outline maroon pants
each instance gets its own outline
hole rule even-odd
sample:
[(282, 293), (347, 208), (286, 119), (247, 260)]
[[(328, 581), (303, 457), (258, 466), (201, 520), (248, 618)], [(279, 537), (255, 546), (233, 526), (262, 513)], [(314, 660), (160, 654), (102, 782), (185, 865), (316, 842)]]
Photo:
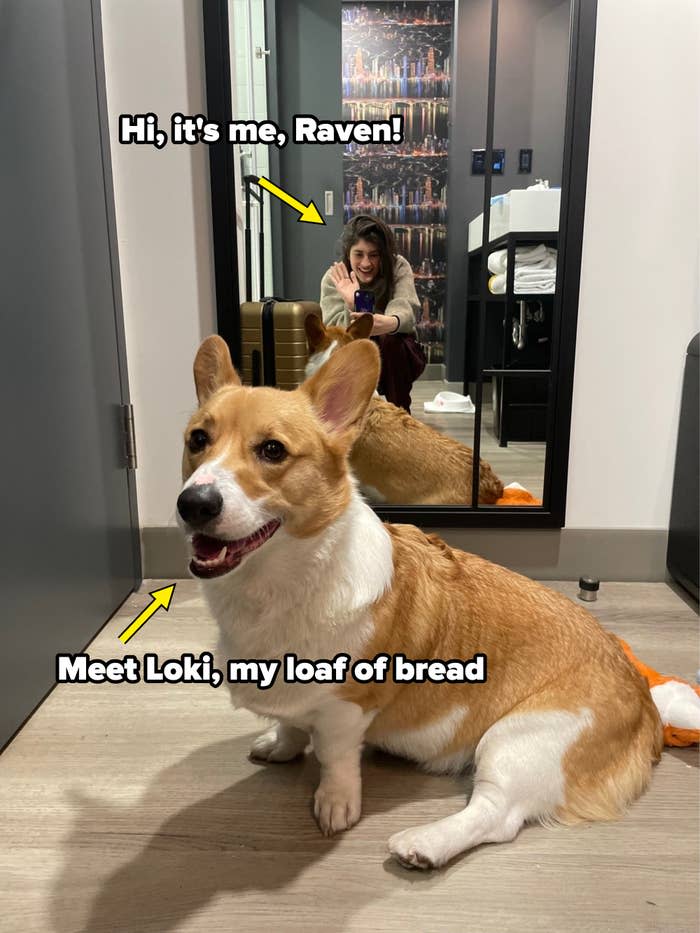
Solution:
[(413, 336), (408, 334), (390, 334), (372, 338), (378, 344), (381, 358), (381, 372), (378, 386), (378, 390), (389, 402), (410, 412), (411, 397), (410, 393), (412, 385), (425, 368), (426, 360), (422, 350)]

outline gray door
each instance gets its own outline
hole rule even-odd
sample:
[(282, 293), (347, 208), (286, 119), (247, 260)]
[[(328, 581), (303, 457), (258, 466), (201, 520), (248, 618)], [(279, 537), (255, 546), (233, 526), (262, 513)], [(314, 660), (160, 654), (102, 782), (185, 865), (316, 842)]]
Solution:
[(125, 467), (121, 404), (128, 401), (106, 125), (97, 0), (64, 0), (46, 4), (33, 0), (5, 0), (0, 8), (0, 126), (0, 313), (2, 317), (0, 383), (3, 417), (0, 467), (3, 525), (0, 565), (0, 745), (10, 737), (54, 683), (57, 652), (80, 652), (139, 581), (140, 567), (133, 475)]

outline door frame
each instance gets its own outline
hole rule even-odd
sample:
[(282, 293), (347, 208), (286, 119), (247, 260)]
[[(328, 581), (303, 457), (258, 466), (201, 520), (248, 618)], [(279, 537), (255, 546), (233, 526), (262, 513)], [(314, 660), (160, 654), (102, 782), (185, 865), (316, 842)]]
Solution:
[[(107, 101), (101, 9), (101, 0), (91, 0), (97, 98), (97, 106), (100, 134), (102, 170), (105, 190), (105, 206), (110, 258), (116, 345), (118, 362), (121, 402), (122, 406), (130, 406), (130, 396), (118, 245), (109, 127), (109, 113)], [(128, 466), (126, 468), (135, 585), (139, 586), (143, 579), (140, 531), (135, 469)]]

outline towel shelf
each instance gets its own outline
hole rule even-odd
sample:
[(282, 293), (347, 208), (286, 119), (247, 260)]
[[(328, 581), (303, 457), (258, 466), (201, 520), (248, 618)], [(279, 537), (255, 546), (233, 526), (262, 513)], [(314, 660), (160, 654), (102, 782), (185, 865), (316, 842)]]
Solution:
[(551, 374), (551, 369), (522, 369), (512, 368), (498, 369), (492, 368), (483, 370), (483, 375), (496, 376), (506, 376), (527, 377), (547, 375)]
[[(552, 324), (555, 311), (554, 293), (514, 293), (514, 264), (516, 247), (541, 243), (556, 248), (558, 244), (558, 233), (550, 231), (528, 231), (502, 235), (490, 241), (486, 247), (479, 247), (468, 252), (468, 286), (467, 291), (465, 373), (464, 393), (475, 397), (478, 378), (492, 383), (492, 399), (494, 410), (493, 429), (500, 446), (506, 446), (510, 440), (545, 442), (546, 436), (548, 393), (551, 371)], [(505, 294), (494, 294), (487, 291), (488, 272), (482, 260), (483, 253), (506, 248), (509, 258)], [(538, 301), (542, 311), (537, 320), (529, 319), (524, 347), (513, 339), (513, 328), (520, 320), (520, 304), (524, 300), (530, 308)], [(478, 332), (482, 308), (484, 323), (482, 369), (479, 374)]]
[[(529, 301), (533, 301), (541, 299), (554, 299), (555, 293), (550, 292), (540, 293), (515, 293), (512, 297), (517, 301), (524, 300)], [(489, 293), (485, 297), (486, 303), (503, 303), (507, 301), (509, 297), (505, 293), (501, 294)], [(470, 294), (467, 299), (470, 302), (480, 302), (481, 296), (477, 294)]]

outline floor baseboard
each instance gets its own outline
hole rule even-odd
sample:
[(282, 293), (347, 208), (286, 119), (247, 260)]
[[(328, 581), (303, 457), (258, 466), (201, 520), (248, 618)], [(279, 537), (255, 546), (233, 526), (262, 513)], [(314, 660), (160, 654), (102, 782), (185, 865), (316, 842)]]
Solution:
[[(593, 575), (604, 581), (641, 581), (654, 582), (667, 580), (666, 555), (668, 532), (664, 529), (435, 529), (424, 529), (437, 532), (450, 545), (476, 554), (532, 578), (542, 580), (576, 580), (582, 575)], [(188, 577), (188, 559), (181, 531), (176, 527), (147, 527), (141, 531), (143, 574), (146, 579), (175, 579)]]

